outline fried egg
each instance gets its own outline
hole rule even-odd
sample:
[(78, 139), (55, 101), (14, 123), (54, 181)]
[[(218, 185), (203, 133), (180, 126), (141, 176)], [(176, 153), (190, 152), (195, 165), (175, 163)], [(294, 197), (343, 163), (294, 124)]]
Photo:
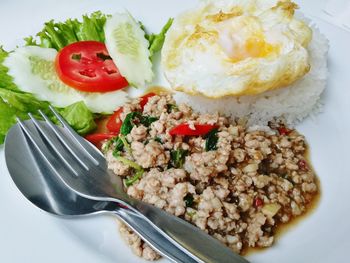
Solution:
[(200, 94), (212, 98), (218, 98), (231, 95), (235, 96), (259, 94), (269, 90), (285, 87), (295, 82), (310, 71), (310, 62), (308, 46), (312, 38), (312, 30), (306, 23), (295, 17), (296, 4), (288, 0), (283, 1), (269, 0), (208, 0), (201, 2), (199, 7), (181, 14), (176, 18), (173, 25), (167, 34), (162, 53), (162, 64), (165, 74), (173, 89), (194, 95)]

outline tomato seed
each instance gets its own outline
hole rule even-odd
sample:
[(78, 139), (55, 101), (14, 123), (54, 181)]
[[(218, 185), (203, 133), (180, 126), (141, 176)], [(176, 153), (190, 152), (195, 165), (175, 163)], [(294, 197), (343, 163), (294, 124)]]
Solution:
[(91, 65), (94, 61), (92, 59), (84, 57), (81, 57), (79, 61), (81, 63), (85, 65)]
[(117, 73), (118, 72), (114, 69), (109, 69), (105, 67), (101, 68), (109, 75)]
[(96, 75), (95, 70), (91, 69), (86, 69), (79, 71), (79, 75), (80, 74), (87, 77), (92, 78), (96, 77)]

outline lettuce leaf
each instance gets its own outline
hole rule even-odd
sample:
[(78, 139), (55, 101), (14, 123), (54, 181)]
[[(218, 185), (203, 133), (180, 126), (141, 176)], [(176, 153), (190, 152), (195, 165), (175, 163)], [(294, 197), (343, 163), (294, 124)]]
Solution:
[[(54, 48), (58, 51), (69, 44), (80, 41), (91, 40), (105, 42), (104, 26), (107, 19), (112, 16), (103, 14), (99, 11), (83, 16), (82, 21), (75, 19), (68, 19), (63, 22), (56, 22), (53, 20), (45, 23), (43, 30), (39, 32), (36, 36), (30, 36), (24, 39), (27, 45)], [(146, 33), (146, 38), (149, 42), (149, 48), (152, 58), (154, 54), (160, 51), (164, 42), (166, 34), (173, 22), (173, 18), (170, 18), (162, 29), (159, 34), (148, 34), (141, 23), (143, 29)]]
[(82, 21), (75, 19), (69, 19), (63, 22), (56, 22), (52, 20), (46, 23), (45, 24), (43, 30), (38, 33), (35, 37), (31, 36), (24, 39), (26, 41), (26, 45), (33, 45), (43, 47), (56, 48), (54, 49), (59, 50), (68, 45), (75, 42), (89, 40), (104, 42), (105, 40), (105, 36), (103, 28), (108, 17), (108, 15), (105, 15), (98, 11), (88, 15), (84, 15)]
[(146, 37), (150, 44), (149, 47), (151, 58), (158, 52), (162, 49), (165, 39), (167, 31), (169, 30), (174, 20), (173, 18), (170, 18), (162, 29), (160, 33), (158, 34), (147, 34), (146, 32)]
[(63, 109), (59, 110), (60, 113), (75, 131), (82, 135), (88, 134), (90, 132), (94, 130), (97, 126), (94, 120), (94, 116), (91, 113), (87, 107), (84, 102), (77, 102)]
[(18, 88), (13, 82), (12, 77), (7, 74), (8, 72), (8, 68), (3, 65), (3, 61), (4, 61), (8, 54), (0, 45), (0, 88), (5, 88), (9, 90), (18, 90)]
[(3, 99), (0, 98), (0, 144), (3, 144), (5, 137), (8, 131), (15, 122), (16, 124), (16, 122), (15, 118), (17, 114), (15, 109), (14, 109), (4, 102)]
[[(17, 86), (13, 82), (12, 77), (7, 74), (8, 70), (2, 63), (5, 58), (7, 57), (8, 53), (2, 49), (0, 49), (0, 144), (2, 144), (8, 131), (16, 122), (16, 116), (24, 120), (29, 118), (27, 114), (30, 113), (37, 119), (42, 119), (38, 111), (39, 110), (43, 111), (53, 122), (57, 123), (56, 119), (49, 108), (49, 103), (45, 101), (41, 101), (31, 94), (20, 91)], [(96, 124), (94, 121), (94, 115), (91, 113), (83, 102), (78, 102), (62, 109), (57, 109), (72, 127), (75, 130), (80, 134), (84, 135), (92, 131), (96, 128)]]
[(47, 102), (41, 103), (35, 99), (32, 95), (13, 91), (4, 89), (0, 89), (0, 144), (2, 144), (6, 135), (8, 131), (16, 122), (16, 117), (25, 120), (29, 118), (27, 113), (31, 112), (35, 118), (42, 119), (38, 112), (39, 109), (42, 110), (49, 115), (50, 119), (54, 119), (52, 114), (50, 113)]
[[(48, 102), (37, 100), (32, 94), (13, 91), (4, 89), (0, 89), (0, 144), (2, 144), (4, 138), (8, 131), (16, 122), (16, 116), (24, 120), (29, 118), (27, 114), (30, 112), (36, 119), (43, 119), (38, 112), (38, 110), (43, 111), (54, 123), (58, 122), (50, 110)], [(78, 132), (81, 136), (87, 134), (96, 128), (96, 124), (94, 120), (94, 116), (87, 107), (84, 102), (77, 102), (65, 108), (57, 109), (74, 130)]]

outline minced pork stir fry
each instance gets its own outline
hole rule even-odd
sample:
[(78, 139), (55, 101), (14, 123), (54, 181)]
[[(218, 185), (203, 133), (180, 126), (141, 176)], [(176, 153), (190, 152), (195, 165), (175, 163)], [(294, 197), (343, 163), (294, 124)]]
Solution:
[[(106, 143), (104, 149), (110, 169), (117, 175), (124, 179), (125, 189), (130, 196), (156, 206), (193, 224), (219, 240), (240, 254), (248, 247), (268, 247), (273, 244), (276, 227), (303, 213), (314, 198), (318, 190), (315, 175), (306, 160), (306, 139), (296, 131), (277, 125), (271, 125), (261, 130), (250, 130), (243, 126), (217, 114), (200, 114), (193, 112), (190, 107), (184, 104), (177, 105), (170, 94), (154, 95), (147, 98), (147, 103), (140, 103), (140, 99), (124, 106), (120, 118), (123, 123), (118, 137)], [(125, 225), (121, 225), (120, 232), (136, 254), (150, 260), (160, 258), (156, 253)]]

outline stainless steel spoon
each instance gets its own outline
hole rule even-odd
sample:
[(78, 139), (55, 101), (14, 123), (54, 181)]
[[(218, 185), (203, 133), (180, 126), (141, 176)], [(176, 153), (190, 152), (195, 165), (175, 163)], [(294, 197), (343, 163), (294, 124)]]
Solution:
[(42, 157), (31, 142), (27, 140), (19, 126), (15, 125), (9, 132), (6, 138), (5, 147), (5, 155), (7, 167), (14, 182), (25, 197), (37, 207), (49, 213), (62, 217), (70, 218), (76, 216), (90, 216), (100, 214), (114, 214), (138, 234), (158, 252), (172, 261), (177, 262), (187, 262), (192, 263), (197, 262), (171, 243), (147, 222), (131, 211), (120, 207), (116, 202), (104, 202), (87, 199), (78, 195), (64, 185), (42, 159)]

